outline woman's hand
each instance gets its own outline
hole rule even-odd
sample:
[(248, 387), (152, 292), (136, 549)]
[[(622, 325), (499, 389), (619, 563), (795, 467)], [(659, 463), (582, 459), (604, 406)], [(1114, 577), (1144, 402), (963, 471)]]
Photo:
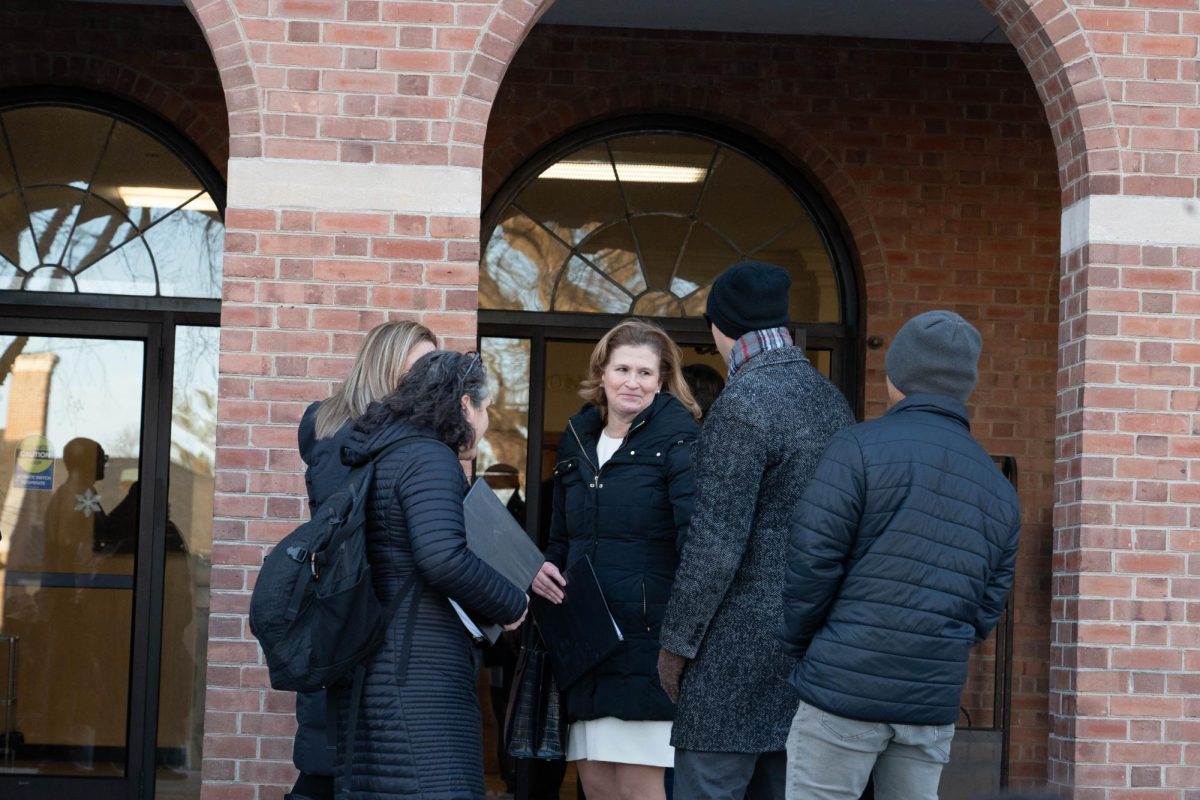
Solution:
[(566, 586), (566, 580), (556, 566), (547, 560), (542, 566), (534, 579), (531, 587), (534, 592), (553, 603), (560, 604), (566, 596), (562, 588)]
[(502, 627), (503, 631), (509, 632), (517, 630), (522, 624), (527, 617), (529, 604), (528, 599), (529, 601), (528, 595), (526, 595), (526, 606), (520, 617), (515, 621)]

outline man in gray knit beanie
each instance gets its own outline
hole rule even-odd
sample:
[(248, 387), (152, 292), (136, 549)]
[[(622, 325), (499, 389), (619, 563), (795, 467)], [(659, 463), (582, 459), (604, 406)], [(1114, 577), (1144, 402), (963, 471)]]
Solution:
[(936, 310), (923, 313), (910, 320), (900, 329), (886, 355), (885, 363), (888, 380), (902, 395), (933, 394), (951, 397), (965, 403), (977, 383), (977, 364), (981, 350), (981, 337), (977, 329), (959, 315), (950, 311)]
[(1012, 584), (1021, 515), (1015, 490), (970, 433), (966, 401), (975, 387), (982, 340), (978, 331), (957, 313), (931, 310), (903, 325), (886, 355), (887, 387), (893, 405), (883, 417), (841, 430), (833, 436), (791, 520), (783, 596), (782, 646), (795, 658), (789, 680), (801, 700), (787, 741), (787, 800), (857, 800), (873, 772), (876, 797), (935, 800), (943, 766), (948, 760), (971, 646), (986, 639), (1004, 609)]

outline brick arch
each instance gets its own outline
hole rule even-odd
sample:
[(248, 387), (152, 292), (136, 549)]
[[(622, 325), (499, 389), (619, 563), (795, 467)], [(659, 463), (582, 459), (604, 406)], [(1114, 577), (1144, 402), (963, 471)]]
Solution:
[(980, 0), (983, 6), (992, 13), (1023, 61), (1043, 102), (1057, 151), (1064, 208), (1083, 196), (1120, 193), (1120, 144), (1110, 98), (1091, 44), (1072, 7), (1062, 0)]
[(255, 157), (263, 154), (262, 92), (238, 12), (234, 8), (231, 0), (185, 0), (185, 4), (199, 25), (209, 46), (220, 76), (229, 120), (229, 155), (235, 157)]
[(504, 75), (525, 38), (541, 16), (555, 0), (510, 0), (496, 4), (476, 43), (471, 61), (464, 74), (462, 87), (452, 111), (452, 163), (467, 166), (482, 166), (482, 149), (488, 117)]
[[(1057, 150), (1064, 207), (1090, 194), (1111, 194), (1120, 192), (1120, 144), (1110, 100), (1089, 40), (1073, 9), (1062, 0), (979, 0), (996, 19), (1024, 63), (1041, 97)], [(482, 141), (488, 117), (502, 78), (528, 32), (555, 0), (517, 0), (497, 5), (480, 38), (455, 110), (453, 142), (477, 147)], [(481, 153), (473, 153), (463, 161), (478, 166)]]
[(199, 148), (216, 168), (223, 173), (228, 154), (228, 131), (215, 122), (189, 95), (156, 80), (145, 72), (120, 61), (76, 53), (67, 58), (59, 58), (49, 54), (26, 58), (0, 58), (0, 71), (5, 77), (5, 84), (13, 88), (43, 86), (78, 89), (97, 92), (135, 103), (167, 121)]
[(489, 150), (483, 178), (485, 206), (506, 178), (542, 148), (580, 126), (619, 117), (647, 113), (672, 114), (707, 119), (741, 131), (764, 143), (806, 173), (817, 190), (827, 198), (831, 210), (840, 220), (855, 260), (862, 310), (870, 298), (886, 291), (888, 282), (886, 257), (870, 214), (855, 183), (828, 151), (802, 129), (786, 126), (765, 107), (748, 98), (739, 98), (731, 94), (656, 84), (629, 83), (617, 88), (584, 93), (567, 102), (548, 106), (499, 147)]

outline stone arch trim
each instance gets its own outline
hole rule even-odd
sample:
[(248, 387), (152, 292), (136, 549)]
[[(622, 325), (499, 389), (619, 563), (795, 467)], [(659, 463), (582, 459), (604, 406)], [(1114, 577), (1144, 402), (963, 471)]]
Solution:
[(1091, 44), (1072, 7), (1064, 0), (980, 0), (983, 6), (992, 13), (1023, 61), (1042, 99), (1057, 150), (1064, 208), (1084, 197), (1095, 194), (1116, 194), (1120, 192), (1120, 143), (1110, 97)]
[(618, 117), (647, 113), (674, 114), (708, 119), (745, 132), (776, 150), (809, 176), (818, 190), (828, 198), (832, 210), (840, 218), (855, 261), (863, 314), (871, 298), (884, 298), (888, 281), (886, 256), (872, 218), (853, 181), (824, 147), (802, 130), (784, 126), (767, 109), (747, 99), (739, 99), (725, 93), (656, 84), (629, 83), (617, 88), (583, 93), (568, 102), (548, 106), (541, 114), (528, 120), (520, 132), (489, 152), (483, 178), (485, 206), (506, 178), (543, 147), (583, 124), (591, 124)]
[(5, 83), (7, 87), (70, 87), (106, 94), (135, 103), (165, 120), (196, 145), (222, 174), (228, 157), (228, 139), (226, 131), (217, 125), (186, 95), (156, 80), (145, 72), (120, 61), (81, 54), (72, 54), (65, 59), (52, 54), (0, 58), (0, 71), (6, 76)]
[(209, 46), (222, 83), (229, 120), (229, 155), (233, 157), (260, 157), (263, 151), (263, 129), (261, 91), (245, 34), (238, 13), (230, 0), (185, 0), (186, 5), (198, 23)]

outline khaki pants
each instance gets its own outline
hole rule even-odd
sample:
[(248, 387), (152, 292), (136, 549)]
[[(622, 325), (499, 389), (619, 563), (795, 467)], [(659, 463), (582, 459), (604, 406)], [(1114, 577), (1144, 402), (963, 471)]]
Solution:
[(909, 725), (866, 722), (842, 718), (801, 702), (791, 728), (787, 744), (787, 800), (858, 800), (873, 772), (875, 800), (936, 800), (941, 771), (949, 759), (950, 744), (954, 734), (954, 725)]

